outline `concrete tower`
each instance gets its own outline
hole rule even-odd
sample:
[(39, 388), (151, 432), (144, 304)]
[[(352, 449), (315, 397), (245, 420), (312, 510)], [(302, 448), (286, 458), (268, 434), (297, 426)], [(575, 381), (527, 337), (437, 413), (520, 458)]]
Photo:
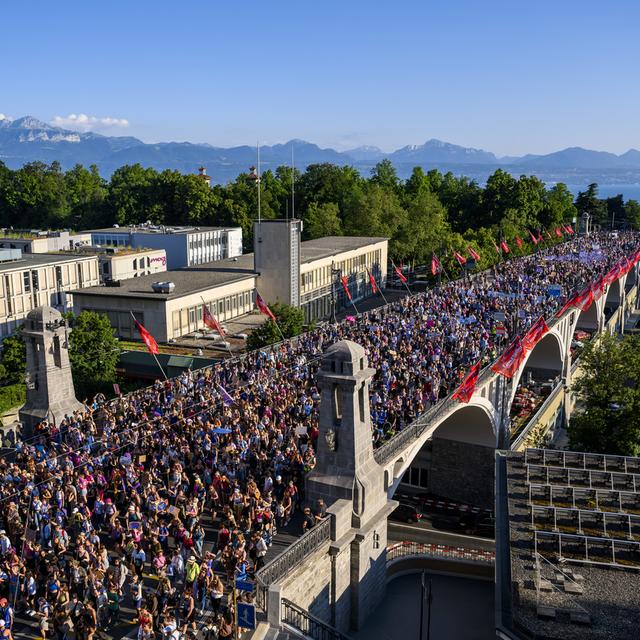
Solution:
[(384, 597), (386, 576), (387, 518), (398, 502), (388, 500), (384, 485), (384, 470), (374, 459), (369, 407), (369, 384), (376, 370), (369, 368), (365, 350), (359, 345), (350, 341), (342, 341), (332, 345), (326, 352), (317, 378), (321, 394), (320, 420), (316, 468), (307, 476), (306, 495), (312, 507), (320, 497), (326, 502), (334, 524), (331, 536), (333, 543), (334, 567), (349, 567), (349, 571), (338, 571), (332, 578), (336, 607), (332, 613), (334, 627), (358, 629)]
[(23, 427), (23, 437), (29, 437), (36, 425), (46, 419), (59, 424), (63, 418), (77, 410), (84, 410), (84, 406), (75, 397), (68, 351), (68, 337), (70, 332), (60, 312), (49, 306), (42, 306), (33, 310), (27, 315), (23, 335), (26, 346), (26, 357), (27, 383), (26, 402), (19, 412), (19, 417)]

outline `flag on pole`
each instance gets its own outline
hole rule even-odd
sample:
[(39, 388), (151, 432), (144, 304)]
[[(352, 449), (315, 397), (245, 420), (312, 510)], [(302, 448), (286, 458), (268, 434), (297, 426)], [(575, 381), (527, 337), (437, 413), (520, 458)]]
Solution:
[(392, 262), (392, 265), (396, 274), (397, 274), (400, 280), (404, 283), (406, 283), (407, 279), (402, 272), (402, 270)]
[(529, 232), (532, 242), (536, 245), (538, 244), (539, 240), (533, 233), (530, 229)]
[(218, 384), (217, 386), (220, 394), (225, 405), (228, 406), (232, 405), (234, 402), (233, 398), (228, 392), (222, 385)]
[(154, 355), (159, 355), (159, 349), (156, 341), (152, 335), (145, 329), (145, 327), (134, 318), (136, 324), (141, 337), (147, 348), (150, 353)]
[(368, 268), (367, 271), (370, 283), (372, 289), (372, 293), (375, 294), (377, 293), (377, 285), (375, 279), (369, 270)]
[(470, 400), (476, 388), (480, 370), (480, 362), (479, 362), (472, 366), (463, 381), (454, 393), (452, 397), (457, 399), (462, 403), (468, 403)]
[(442, 268), (441, 264), (434, 252), (432, 255), (431, 267), (432, 275), (436, 275), (441, 272)]
[(516, 243), (519, 249), (520, 248), (521, 250), (523, 243), (523, 242), (521, 238), (517, 236), (516, 239)]
[(472, 258), (477, 261), (480, 261), (480, 256), (472, 247), (468, 246), (467, 251)]
[(496, 362), (491, 368), (494, 372), (507, 378), (512, 378), (520, 366), (526, 355), (522, 345), (521, 339), (518, 336), (507, 348)]
[(549, 330), (548, 326), (543, 316), (541, 316), (529, 329), (522, 340), (522, 345), (525, 352), (531, 351), (535, 345)]
[(224, 339), (225, 333), (222, 327), (215, 317), (211, 314), (206, 304), (203, 304), (203, 315), (202, 317), (204, 325), (218, 332), (218, 333)]
[(352, 297), (348, 287), (348, 282), (346, 276), (342, 276), (341, 278), (341, 282), (346, 295), (347, 295), (348, 300), (351, 301)]
[(504, 253), (509, 253), (510, 250), (505, 240), (502, 240), (500, 245)]
[(541, 231), (539, 229), (538, 234), (538, 239), (537, 237), (538, 242), (541, 242), (543, 239)]
[(555, 233), (558, 238), (562, 238), (563, 234), (560, 228), (556, 227), (554, 230)]
[(574, 235), (574, 231), (572, 227), (568, 224), (567, 225), (563, 225), (563, 227), (566, 233), (570, 235)]
[(272, 312), (268, 306), (264, 301), (258, 292), (256, 292), (256, 306), (260, 312), (267, 316), (274, 322), (276, 322), (275, 316)]
[(464, 266), (466, 263), (466, 258), (456, 251), (453, 251), (453, 255), (455, 259), (456, 259), (460, 266)]

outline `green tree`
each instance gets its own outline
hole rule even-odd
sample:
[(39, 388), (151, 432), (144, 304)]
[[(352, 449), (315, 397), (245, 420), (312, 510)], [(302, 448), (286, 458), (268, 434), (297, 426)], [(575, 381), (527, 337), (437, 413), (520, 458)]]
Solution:
[(250, 335), (247, 341), (247, 345), (248, 349), (257, 349), (281, 341), (283, 335), (286, 339), (300, 334), (304, 327), (304, 313), (302, 309), (281, 303), (274, 303), (268, 306), (276, 318), (277, 325), (270, 319), (254, 330)]
[(578, 193), (575, 202), (576, 209), (580, 215), (586, 213), (590, 215), (593, 222), (597, 224), (606, 225), (607, 219), (607, 211), (606, 202), (598, 199), (598, 185), (592, 182), (588, 187), (586, 191)]
[(72, 328), (70, 335), (69, 354), (76, 391), (81, 397), (93, 394), (100, 390), (108, 390), (109, 386), (118, 380), (116, 369), (120, 352), (118, 339), (114, 336), (114, 332), (106, 315), (90, 311), (84, 311), (71, 320)]
[(340, 218), (338, 205), (334, 203), (327, 203), (319, 204), (314, 202), (310, 204), (306, 212), (304, 220), (304, 235), (306, 239), (311, 239), (336, 235), (342, 235), (342, 227)]
[(625, 215), (628, 222), (634, 229), (640, 229), (640, 203), (636, 200), (628, 200), (625, 204)]
[(16, 333), (5, 338), (2, 343), (2, 352), (0, 360), (0, 380), (2, 384), (10, 384), (21, 383), (25, 381), (26, 361), (26, 347), (21, 332), (20, 328)]
[(581, 366), (580, 372), (571, 389), (576, 394), (581, 408), (572, 415), (568, 429), (570, 446), (580, 450), (600, 453), (633, 456), (640, 456), (640, 336), (626, 336), (622, 339), (608, 334), (604, 334), (586, 346), (580, 358)]

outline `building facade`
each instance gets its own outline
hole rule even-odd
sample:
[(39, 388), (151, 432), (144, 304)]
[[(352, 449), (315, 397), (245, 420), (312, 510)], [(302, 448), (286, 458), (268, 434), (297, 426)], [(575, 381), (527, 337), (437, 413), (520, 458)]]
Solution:
[(117, 227), (93, 230), (90, 233), (93, 244), (103, 247), (123, 247), (165, 249), (168, 269), (178, 269), (238, 256), (242, 254), (242, 228), (202, 227), (176, 227), (145, 225), (126, 227)]
[(376, 237), (327, 237), (302, 243), (300, 273), (300, 305), (304, 311), (306, 322), (331, 318), (334, 300), (336, 312), (352, 306), (341, 283), (341, 278), (345, 277), (353, 303), (373, 295), (373, 288), (369, 277), (369, 273), (374, 277), (378, 289), (386, 286), (388, 251), (388, 239)]
[(16, 252), (12, 251), (12, 258), (1, 261), (4, 252), (0, 252), (0, 339), (12, 334), (21, 325), (29, 312), (39, 306), (48, 305), (62, 312), (73, 310), (73, 301), (70, 292), (79, 288), (96, 285), (100, 282), (97, 256), (68, 255), (26, 254), (16, 260)]
[(102, 282), (117, 281), (140, 277), (166, 271), (167, 265), (166, 252), (162, 249), (123, 249), (116, 247), (97, 250), (97, 255), (100, 267), (100, 274)]

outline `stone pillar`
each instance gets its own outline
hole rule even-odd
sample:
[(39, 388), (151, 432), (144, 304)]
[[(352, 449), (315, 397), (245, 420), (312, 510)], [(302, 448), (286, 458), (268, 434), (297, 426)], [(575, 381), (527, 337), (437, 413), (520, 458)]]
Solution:
[(360, 628), (385, 595), (386, 582), (386, 561), (387, 517), (398, 503), (388, 500), (384, 485), (384, 469), (374, 460), (369, 407), (369, 383), (375, 371), (369, 367), (364, 348), (350, 341), (342, 341), (331, 346), (326, 352), (318, 377), (318, 385), (321, 391), (320, 423), (316, 466), (306, 479), (306, 494), (311, 508), (321, 498), (325, 501), (332, 519), (331, 546), (332, 577), (331, 592), (331, 619), (327, 621), (343, 631)]
[(77, 410), (81, 411), (85, 408), (75, 397), (68, 351), (68, 341), (70, 330), (67, 326), (60, 312), (48, 305), (33, 310), (27, 315), (23, 335), (26, 346), (26, 402), (19, 412), (19, 419), (23, 426), (22, 438), (30, 437), (36, 425), (46, 419), (57, 424)]

